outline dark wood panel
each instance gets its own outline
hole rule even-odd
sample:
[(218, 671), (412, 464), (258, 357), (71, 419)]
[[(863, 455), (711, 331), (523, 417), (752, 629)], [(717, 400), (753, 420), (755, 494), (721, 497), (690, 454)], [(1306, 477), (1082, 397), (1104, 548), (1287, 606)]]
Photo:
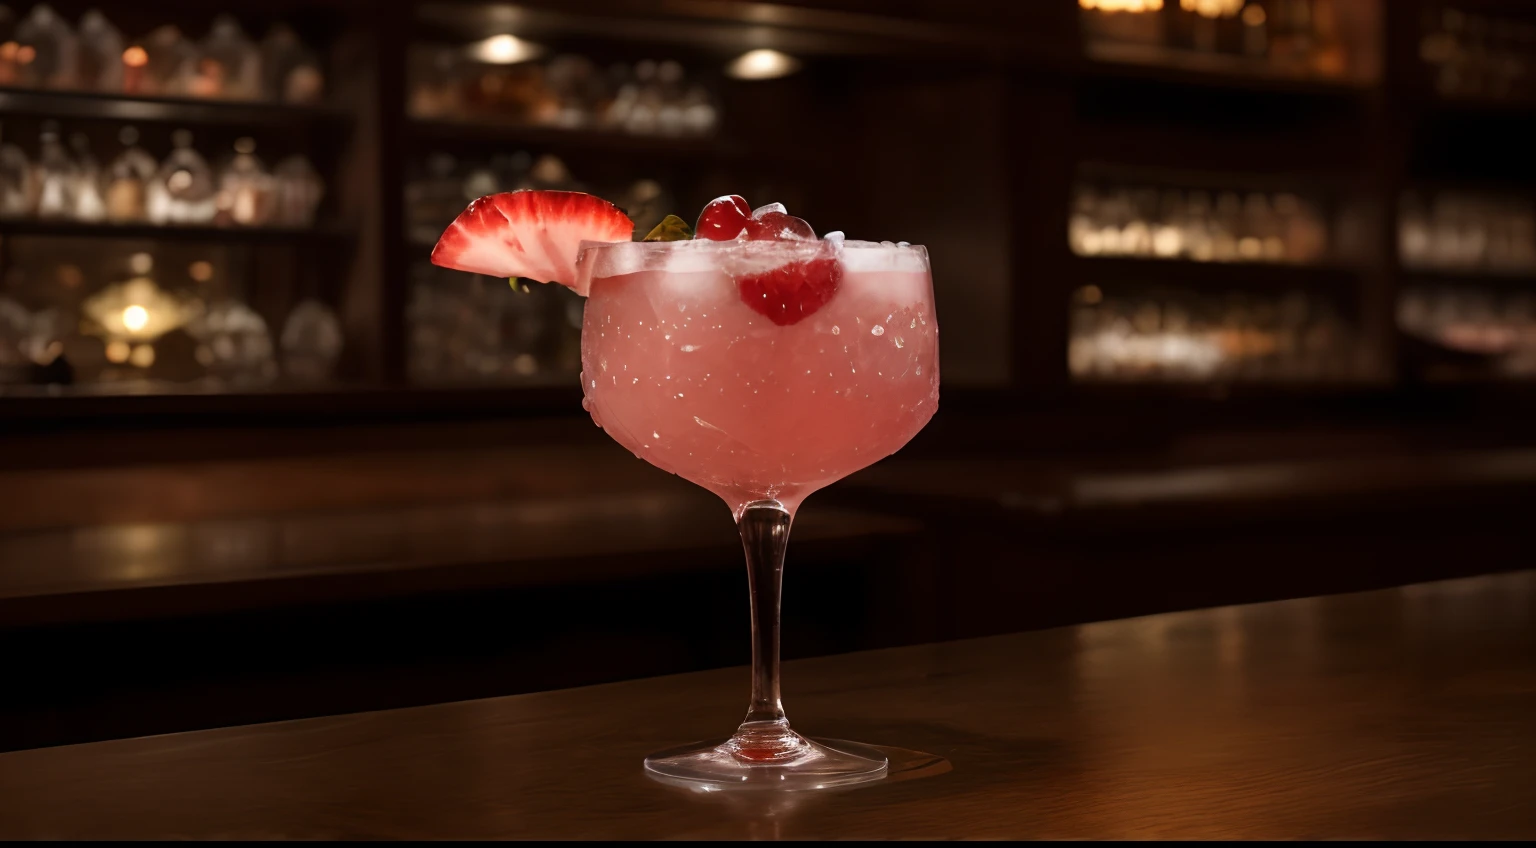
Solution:
[(1521, 573), (1368, 593), (1175, 614), (975, 641), (938, 644), (789, 663), (786, 700), (796, 726), (807, 732), (892, 746), (896, 762), (911, 769), (927, 755), (949, 763), (848, 791), (784, 796), (692, 795), (646, 782), (639, 761), (651, 751), (730, 728), (745, 695), (746, 673), (736, 669), (497, 699), (0, 755), (0, 836), (7, 838), (1115, 838), (1287, 839), (1292, 838), (1509, 839), (1535, 838), (1536, 720), (1536, 572)]

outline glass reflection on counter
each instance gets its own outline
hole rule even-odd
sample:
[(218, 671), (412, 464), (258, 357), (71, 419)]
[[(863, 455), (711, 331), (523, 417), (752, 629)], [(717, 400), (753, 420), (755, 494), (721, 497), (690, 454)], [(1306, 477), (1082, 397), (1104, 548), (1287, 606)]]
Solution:
[(1078, 287), (1073, 296), (1069, 358), (1070, 373), (1079, 381), (1327, 381), (1355, 376), (1356, 334), (1327, 299), (1298, 291), (1272, 296), (1233, 292), (1215, 295), (1186, 291), (1162, 291), (1128, 296), (1107, 294), (1099, 286)]
[(1329, 230), (1319, 203), (1288, 192), (1269, 193), (1079, 184), (1074, 191), (1074, 203), (1068, 226), (1069, 246), (1078, 256), (1127, 256), (1214, 262), (1317, 263), (1329, 255)]

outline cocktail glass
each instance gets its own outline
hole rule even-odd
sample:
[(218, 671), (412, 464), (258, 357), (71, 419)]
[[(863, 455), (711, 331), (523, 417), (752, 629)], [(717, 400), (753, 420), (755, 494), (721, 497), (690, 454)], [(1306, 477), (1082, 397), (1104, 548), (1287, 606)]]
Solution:
[[(791, 730), (781, 703), (779, 676), (779, 617), (782, 568), (793, 516), (807, 495), (897, 451), (925, 426), (936, 410), (938, 398), (938, 336), (927, 251), (919, 246), (833, 240), (583, 243), (576, 270), (590, 285), (582, 333), (584, 406), (607, 433), (640, 458), (722, 496), (736, 517), (748, 564), (752, 623), (752, 680), (749, 710), (733, 736), (656, 753), (644, 762), (652, 776), (708, 789), (813, 789), (881, 779), (888, 765), (878, 749), (835, 740), (812, 741)], [(836, 287), (783, 309), (752, 300), (771, 297), (748, 282), (831, 258), (840, 264)]]

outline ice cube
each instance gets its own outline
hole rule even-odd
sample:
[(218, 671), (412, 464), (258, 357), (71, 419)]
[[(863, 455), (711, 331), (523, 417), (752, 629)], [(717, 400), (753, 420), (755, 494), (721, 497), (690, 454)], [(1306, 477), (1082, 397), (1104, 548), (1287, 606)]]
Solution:
[(775, 202), (756, 208), (752, 213), (752, 219), (759, 219), (769, 212), (777, 212), (783, 214), (787, 214), (787, 208), (781, 203)]

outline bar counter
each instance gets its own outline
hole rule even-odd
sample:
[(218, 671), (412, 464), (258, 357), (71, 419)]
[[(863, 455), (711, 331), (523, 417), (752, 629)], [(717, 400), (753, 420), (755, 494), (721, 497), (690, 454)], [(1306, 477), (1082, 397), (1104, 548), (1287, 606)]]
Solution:
[(795, 726), (808, 734), (890, 746), (892, 778), (844, 791), (780, 795), (696, 794), (648, 781), (640, 763), (646, 753), (728, 730), (742, 710), (748, 675), (738, 668), (477, 701), (0, 754), (0, 838), (1207, 838), (1533, 838), (1536, 823), (1536, 570), (1369, 592), (1184, 612), (1011, 635), (826, 657), (786, 664), (786, 704)]

